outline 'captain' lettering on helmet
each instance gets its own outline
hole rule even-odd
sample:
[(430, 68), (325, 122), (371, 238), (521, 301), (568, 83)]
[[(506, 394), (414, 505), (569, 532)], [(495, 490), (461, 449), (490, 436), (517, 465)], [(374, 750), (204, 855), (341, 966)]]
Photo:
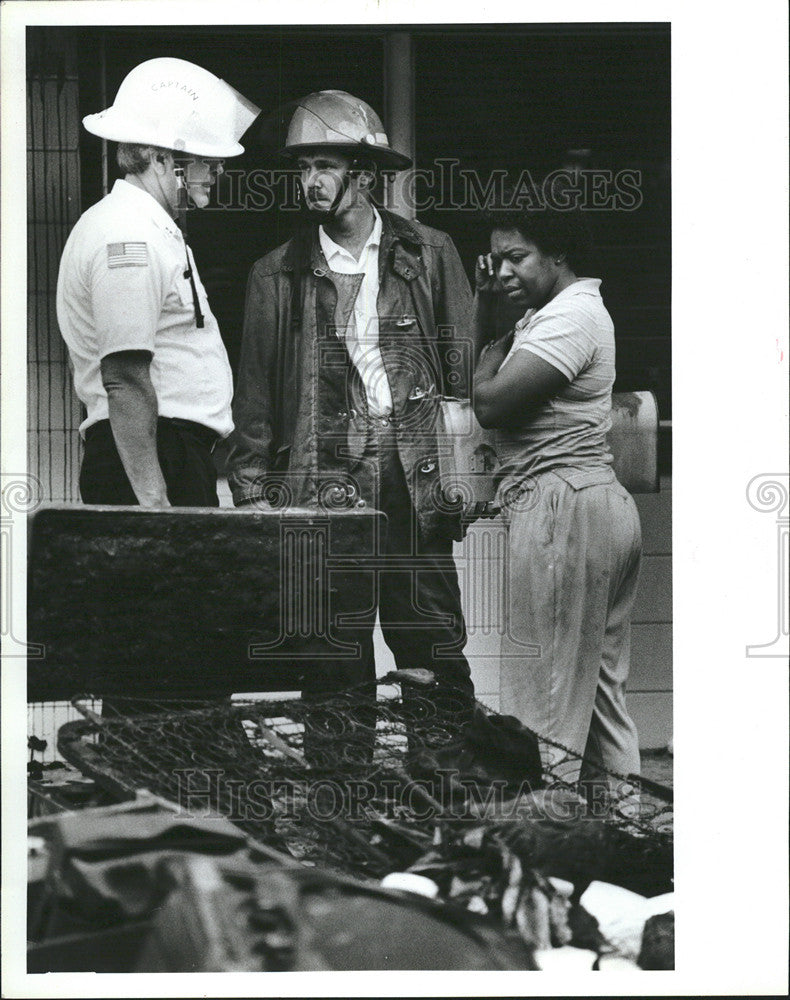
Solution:
[(195, 101), (198, 100), (198, 94), (192, 89), (185, 84), (181, 84), (176, 79), (171, 81), (163, 81), (153, 84), (151, 89), (154, 91), (158, 91), (162, 89), (174, 87), (184, 91)]

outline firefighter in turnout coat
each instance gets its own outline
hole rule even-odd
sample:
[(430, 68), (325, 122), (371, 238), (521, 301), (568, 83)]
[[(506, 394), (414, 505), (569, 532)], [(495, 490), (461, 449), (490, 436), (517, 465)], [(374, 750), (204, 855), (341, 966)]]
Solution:
[(463, 649), (466, 637), (451, 543), (462, 536), (459, 514), (444, 503), (439, 486), (437, 419), (439, 395), (465, 395), (468, 390), (472, 305), (470, 289), (456, 249), (448, 235), (376, 207), (369, 194), (377, 168), (404, 169), (411, 161), (390, 147), (380, 119), (367, 104), (341, 91), (322, 91), (300, 101), (290, 123), (285, 152), (299, 169), (303, 214), (295, 237), (254, 264), (249, 281), (229, 461), (229, 480), (236, 504), (294, 505), (322, 510), (373, 507), (387, 515), (368, 580), (370, 603), (363, 627), (357, 634), (361, 655), (329, 670), (316, 666), (304, 687), (325, 690), (374, 679), (372, 631), (377, 609), (383, 634), (399, 668), (427, 668), (436, 675), (435, 704), (463, 713), (470, 712), (474, 691)]

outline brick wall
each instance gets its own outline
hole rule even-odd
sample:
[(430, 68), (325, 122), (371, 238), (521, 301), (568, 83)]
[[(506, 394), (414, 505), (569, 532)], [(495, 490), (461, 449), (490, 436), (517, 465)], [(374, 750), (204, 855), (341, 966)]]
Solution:
[(640, 744), (644, 747), (664, 747), (672, 736), (672, 513), (672, 496), (671, 479), (664, 478), (659, 494), (636, 495), (635, 499), (640, 513), (643, 535), (643, 564), (632, 627), (632, 663), (628, 700), (629, 709), (640, 733)]

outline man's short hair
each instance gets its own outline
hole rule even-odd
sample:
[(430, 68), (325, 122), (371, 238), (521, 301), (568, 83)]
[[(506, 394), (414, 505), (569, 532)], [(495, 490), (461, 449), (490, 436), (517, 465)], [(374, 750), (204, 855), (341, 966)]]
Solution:
[(141, 174), (147, 169), (155, 155), (162, 152), (170, 152), (160, 147), (147, 144), (119, 143), (117, 148), (116, 157), (119, 168), (126, 174)]

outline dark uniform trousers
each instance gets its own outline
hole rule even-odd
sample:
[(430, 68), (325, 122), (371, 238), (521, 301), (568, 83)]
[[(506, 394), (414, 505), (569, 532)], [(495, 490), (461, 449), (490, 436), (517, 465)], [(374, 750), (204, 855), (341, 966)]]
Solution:
[[(357, 745), (360, 760), (368, 759), (375, 732), (375, 675), (373, 632), (377, 610), (382, 633), (399, 669), (423, 668), (432, 671), (437, 681), (431, 689), (402, 684), (404, 722), (412, 747), (440, 745), (471, 717), (474, 695), (469, 666), (463, 652), (466, 636), (458, 579), (450, 535), (437, 535), (425, 541), (419, 537), (416, 516), (398, 452), (396, 430), (391, 419), (368, 418), (367, 441), (358, 462), (350, 466), (350, 479), (360, 486), (354, 495), (368, 498), (387, 517), (374, 547), (371, 570), (362, 570), (360, 586), (370, 593), (369, 610), (342, 637), (357, 640), (361, 654), (342, 665), (334, 660), (330, 669), (316, 668), (302, 694), (306, 701), (318, 700), (344, 688), (357, 687), (358, 699), (349, 709), (358, 727)], [(306, 741), (311, 759), (320, 764), (320, 737)], [(346, 748), (346, 756), (355, 755), (351, 748)], [(332, 748), (327, 744), (327, 764)]]
[[(186, 420), (159, 417), (157, 424), (157, 447), (159, 462), (166, 482), (168, 499), (174, 507), (196, 506), (219, 507), (216, 488), (217, 476), (211, 453), (219, 435), (203, 425)], [(83, 503), (113, 505), (137, 505), (138, 501), (127, 476), (115, 443), (109, 420), (101, 420), (89, 427), (86, 432), (84, 454), (80, 472), (80, 493)]]

